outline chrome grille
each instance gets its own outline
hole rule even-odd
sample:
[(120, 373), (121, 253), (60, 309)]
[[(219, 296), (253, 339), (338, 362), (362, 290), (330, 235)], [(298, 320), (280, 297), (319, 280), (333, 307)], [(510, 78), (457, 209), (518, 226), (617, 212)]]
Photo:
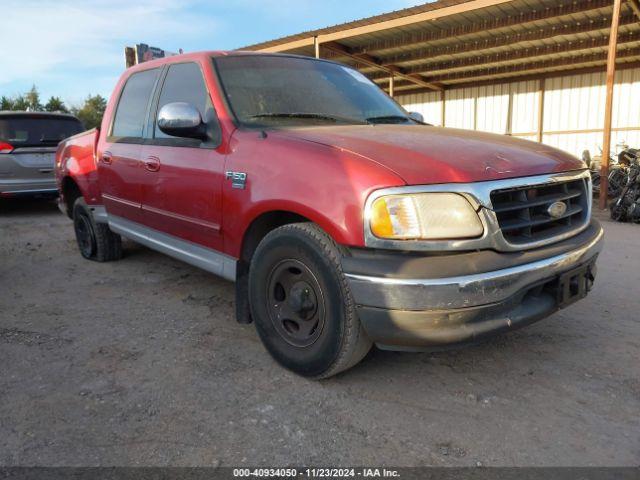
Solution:
[[(568, 233), (581, 230), (589, 220), (589, 197), (588, 179), (583, 178), (564, 182), (540, 184), (491, 191), (491, 202), (504, 238), (507, 242), (517, 245), (522, 245), (543, 240), (551, 240), (557, 236), (564, 236)], [(553, 217), (548, 210), (550, 206), (557, 202), (563, 202), (566, 206), (566, 211), (559, 216)]]

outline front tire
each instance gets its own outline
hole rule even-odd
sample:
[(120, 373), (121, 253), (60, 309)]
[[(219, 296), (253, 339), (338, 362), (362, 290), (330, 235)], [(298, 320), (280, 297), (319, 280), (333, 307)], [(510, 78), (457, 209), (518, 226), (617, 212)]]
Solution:
[(313, 378), (327, 378), (351, 367), (360, 361), (370, 349), (372, 344), (359, 321), (353, 299), (341, 267), (341, 253), (338, 246), (318, 227), (310, 223), (298, 223), (282, 226), (272, 231), (261, 241), (252, 258), (249, 275), (249, 294), (252, 316), (261, 340), (274, 359), (284, 367), (300, 375)]
[(75, 234), (78, 246), (81, 254), (84, 258), (100, 262), (105, 262), (117, 260), (122, 257), (121, 237), (110, 230), (107, 224), (95, 222), (92, 215), (83, 198), (81, 197), (74, 202), (73, 211), (73, 218)]

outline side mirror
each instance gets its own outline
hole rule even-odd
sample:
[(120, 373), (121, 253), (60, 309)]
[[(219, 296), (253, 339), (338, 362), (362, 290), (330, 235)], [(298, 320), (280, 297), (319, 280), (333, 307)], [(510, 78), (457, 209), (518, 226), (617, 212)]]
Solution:
[(192, 138), (203, 140), (208, 140), (206, 125), (203, 121), (199, 112), (194, 106), (184, 102), (175, 102), (164, 105), (159, 111), (157, 120), (158, 128), (165, 134), (177, 137)]
[(411, 119), (416, 121), (420, 123), (425, 123), (424, 120), (424, 118), (422, 114), (418, 112), (409, 112), (409, 116)]

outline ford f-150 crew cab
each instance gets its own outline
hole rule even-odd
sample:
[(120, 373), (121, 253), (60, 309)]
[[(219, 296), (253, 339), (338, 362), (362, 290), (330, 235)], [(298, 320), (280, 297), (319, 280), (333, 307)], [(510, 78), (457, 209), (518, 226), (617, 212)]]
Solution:
[(55, 162), (61, 209), (73, 220), (80, 253), (89, 260), (108, 261), (121, 258), (121, 235), (236, 282), (236, 314), (239, 322), (254, 322), (264, 346), (279, 363), (301, 375), (318, 378), (331, 376), (358, 363), (374, 344), (386, 349), (419, 350), (468, 343), (535, 322), (585, 296), (593, 283), (604, 231), (591, 216), (591, 182), (584, 163), (568, 154), (544, 145), (499, 135), (429, 126), (402, 108), (358, 71), (337, 63), (303, 57), (245, 52), (207, 52), (181, 55), (137, 65), (123, 73), (108, 104), (101, 128), (74, 136), (59, 145)]

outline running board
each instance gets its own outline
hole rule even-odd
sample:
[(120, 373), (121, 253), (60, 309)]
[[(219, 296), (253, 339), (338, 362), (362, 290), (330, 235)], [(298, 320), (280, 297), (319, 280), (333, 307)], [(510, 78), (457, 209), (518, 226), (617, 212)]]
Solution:
[(108, 215), (108, 225), (112, 231), (148, 247), (224, 278), (231, 281), (235, 281), (237, 260), (232, 257), (158, 231), (120, 217)]

